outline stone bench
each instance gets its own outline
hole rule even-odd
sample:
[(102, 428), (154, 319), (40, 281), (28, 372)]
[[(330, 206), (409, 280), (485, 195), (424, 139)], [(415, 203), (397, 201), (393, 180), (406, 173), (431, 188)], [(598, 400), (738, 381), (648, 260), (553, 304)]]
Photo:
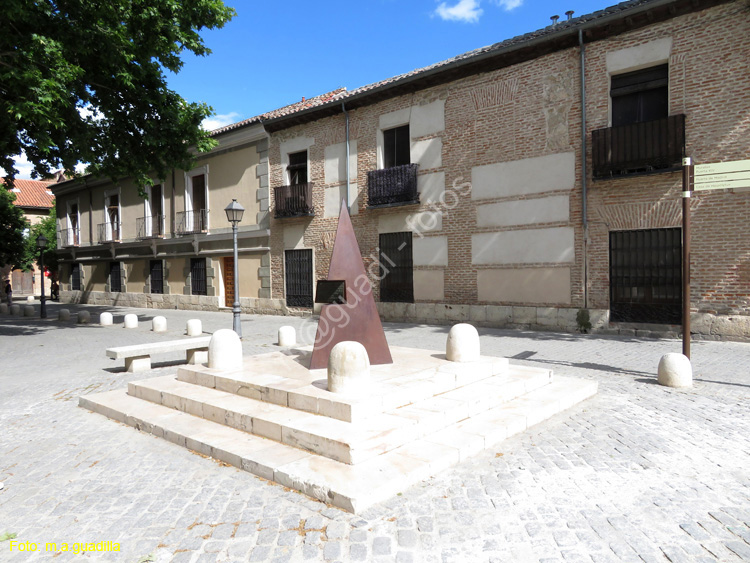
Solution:
[(202, 363), (197, 359), (200, 351), (207, 355), (211, 336), (170, 341), (124, 346), (106, 349), (106, 354), (109, 358), (116, 359), (125, 358), (125, 367), (128, 372), (139, 372), (151, 369), (151, 355), (179, 351), (186, 351), (186, 361), (191, 364)]

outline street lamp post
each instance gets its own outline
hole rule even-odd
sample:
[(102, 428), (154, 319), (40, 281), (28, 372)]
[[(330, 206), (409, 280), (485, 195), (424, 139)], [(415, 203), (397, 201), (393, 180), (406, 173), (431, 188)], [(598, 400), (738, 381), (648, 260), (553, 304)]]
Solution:
[(238, 259), (238, 251), (237, 228), (238, 224), (242, 219), (244, 213), (244, 209), (235, 198), (225, 209), (228, 221), (232, 224), (233, 237), (234, 267), (234, 292), (233, 315), (233, 329), (240, 338), (242, 337), (240, 319), (241, 310), (239, 300), (239, 282)]
[(48, 239), (41, 233), (37, 239), (37, 246), (40, 251), (41, 287), (41, 293), (40, 300), (41, 304), (40, 311), (40, 318), (47, 318), (45, 301), (44, 264), (44, 250), (46, 250)]

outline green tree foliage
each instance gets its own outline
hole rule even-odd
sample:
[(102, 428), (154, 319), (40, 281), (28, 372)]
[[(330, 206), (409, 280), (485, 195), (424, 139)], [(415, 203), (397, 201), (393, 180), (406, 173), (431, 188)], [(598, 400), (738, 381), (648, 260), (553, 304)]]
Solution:
[(40, 0), (3, 0), (0, 21), (0, 166), (7, 171), (9, 184), (17, 173), (12, 159), (23, 151), (34, 166), (34, 176), (47, 176), (51, 170), (62, 168), (71, 175), (77, 162), (89, 163), (88, 173), (112, 178), (131, 177), (141, 186), (149, 184), (149, 173), (163, 178), (171, 167), (189, 168), (191, 146), (204, 151), (215, 144), (200, 127), (201, 121), (212, 113), (212, 108), (202, 103), (189, 103), (167, 87), (165, 69), (177, 73), (182, 66), (181, 54), (186, 50), (202, 57), (210, 53), (199, 33), (203, 29), (220, 28), (236, 14), (220, 0)]
[(25, 263), (25, 243), (23, 232), (29, 225), (25, 218), (21, 209), (13, 204), (16, 195), (0, 184), (0, 266), (11, 265), (21, 265)]
[(23, 259), (20, 265), (21, 269), (30, 269), (33, 264), (40, 265), (40, 252), (37, 245), (37, 240), (39, 236), (43, 234), (47, 240), (47, 246), (44, 252), (44, 267), (55, 273), (58, 269), (57, 246), (56, 211), (55, 207), (53, 206), (49, 215), (36, 224), (31, 226), (29, 234), (25, 241), (25, 250)]

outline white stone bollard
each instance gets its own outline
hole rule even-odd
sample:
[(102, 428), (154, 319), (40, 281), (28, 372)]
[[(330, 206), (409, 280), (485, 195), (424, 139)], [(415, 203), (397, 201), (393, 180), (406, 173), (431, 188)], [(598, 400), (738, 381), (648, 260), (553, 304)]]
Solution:
[(219, 329), (212, 336), (209, 343), (208, 360), (208, 367), (213, 369), (230, 370), (242, 368), (242, 345), (239, 337), (232, 329)]
[(201, 320), (197, 319), (191, 319), (187, 321), (186, 331), (188, 336), (202, 336), (202, 325)]
[(478, 332), (474, 326), (466, 323), (460, 323), (455, 325), (450, 329), (446, 345), (446, 356), (447, 360), (455, 362), (469, 362), (478, 361), (480, 357), (480, 345)]
[(278, 345), (286, 347), (295, 346), (296, 344), (296, 332), (293, 326), (284, 326), (279, 328), (278, 333)]
[(77, 320), (78, 324), (89, 324), (91, 321), (91, 316), (89, 311), (79, 311), (77, 315)]
[(34, 303), (35, 299), (34, 296), (28, 296), (26, 300), (27, 300), (27, 303)]
[(157, 316), (152, 319), (152, 332), (167, 332), (167, 319), (163, 316)]
[(8, 304), (4, 303), (0, 303), (0, 314), (8, 314), (9, 312), (9, 308)]
[(11, 315), (18, 316), (20, 316), (22, 313), (20, 305), (16, 304), (12, 304), (14, 305), (11, 305), (10, 310)]
[(138, 318), (136, 314), (126, 314), (124, 318), (124, 328), (131, 329), (138, 328)]
[(344, 393), (351, 394), (364, 392), (369, 388), (370, 380), (370, 363), (366, 349), (361, 343), (352, 341), (344, 341), (335, 345), (331, 351), (328, 363), (328, 391), (335, 393)]
[(100, 314), (100, 319), (99, 324), (102, 326), (112, 326), (113, 324), (113, 315), (108, 312), (104, 312)]
[(658, 383), (665, 386), (678, 388), (683, 387), (692, 387), (692, 368), (690, 360), (684, 355), (679, 353), (669, 353), (661, 357), (658, 367), (658, 375), (657, 379)]
[(58, 313), (58, 320), (61, 321), (69, 321), (71, 317), (70, 310), (68, 309), (60, 309)]
[(26, 305), (24, 308), (24, 316), (27, 317), (33, 317), (35, 314), (35, 310), (33, 306), (31, 305)]

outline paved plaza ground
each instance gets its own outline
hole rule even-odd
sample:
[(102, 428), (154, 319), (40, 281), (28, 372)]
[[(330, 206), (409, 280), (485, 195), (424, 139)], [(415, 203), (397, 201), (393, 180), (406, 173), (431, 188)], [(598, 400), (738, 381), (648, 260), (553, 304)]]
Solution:
[[(124, 387), (130, 381), (174, 373), (182, 355), (156, 357), (153, 371), (130, 375), (121, 362), (105, 358), (106, 347), (183, 337), (187, 319), (201, 318), (205, 333), (232, 326), (231, 313), (68, 306), (72, 311), (89, 310), (95, 322), (102, 311), (114, 312), (115, 327), (57, 322), (58, 303), (48, 305), (49, 320), (0, 315), (0, 505), (0, 539), (14, 532), (16, 539), (0, 541), (0, 562), (48, 561), (197, 562), (210, 561), (539, 562), (657, 562), (750, 561), (750, 343), (704, 341), (692, 343), (695, 387), (683, 391), (656, 385), (655, 370), (663, 353), (681, 351), (681, 341), (491, 329), (479, 329), (483, 354), (509, 357), (514, 364), (551, 367), (556, 373), (599, 381), (598, 396), (452, 469), (446, 471), (359, 515), (353, 515), (78, 407), (79, 396)], [(246, 315), (242, 322), (244, 354), (273, 351), (279, 326), (296, 326), (300, 340), (312, 343), (314, 323), (297, 318)], [(449, 327), (385, 323), (390, 344), (443, 351)], [(46, 542), (75, 543), (118, 542), (121, 552), (45, 553)], [(166, 315), (170, 330), (163, 335), (150, 332), (152, 317)], [(142, 320), (138, 329), (122, 329), (122, 316), (133, 311)], [(25, 541), (38, 544), (37, 552), (10, 551)]]

